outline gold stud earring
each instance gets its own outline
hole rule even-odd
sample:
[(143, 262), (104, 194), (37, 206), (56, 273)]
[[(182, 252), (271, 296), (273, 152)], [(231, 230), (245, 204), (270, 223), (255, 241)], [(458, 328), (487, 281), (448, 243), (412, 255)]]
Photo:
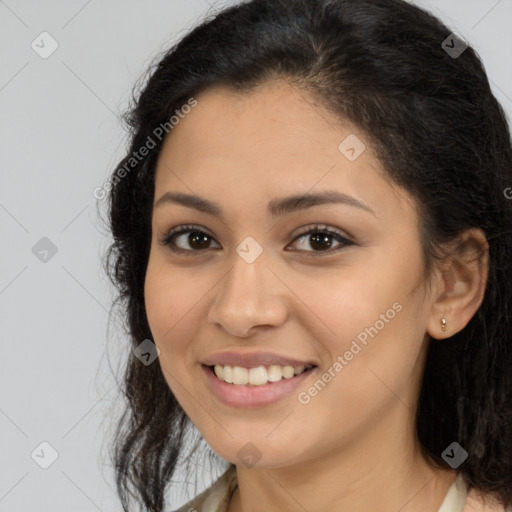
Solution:
[(446, 331), (447, 323), (445, 318), (443, 317), (441, 320), (441, 329), (444, 333)]

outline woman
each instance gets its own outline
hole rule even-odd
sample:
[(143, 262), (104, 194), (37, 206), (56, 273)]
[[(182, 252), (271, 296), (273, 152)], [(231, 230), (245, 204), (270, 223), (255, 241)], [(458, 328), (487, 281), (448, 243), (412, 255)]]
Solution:
[(116, 435), (117, 486), (124, 510), (129, 510), (128, 492), (151, 512), (177, 508), (174, 495), (165, 503), (164, 491), (186, 454), (184, 440), (193, 425), (227, 468), (221, 479), (179, 510), (246, 512), (264, 510), (501, 511), (512, 507), (512, 314), (512, 204), (506, 192), (512, 184), (512, 151), (508, 125), (476, 53), (432, 15), (402, 0), (252, 0), (229, 8), (193, 30), (161, 58), (128, 117), (132, 130), (131, 148), (111, 178), (110, 221), (114, 240), (107, 263), (126, 315), (134, 353), (126, 368), (125, 385), (128, 407)]

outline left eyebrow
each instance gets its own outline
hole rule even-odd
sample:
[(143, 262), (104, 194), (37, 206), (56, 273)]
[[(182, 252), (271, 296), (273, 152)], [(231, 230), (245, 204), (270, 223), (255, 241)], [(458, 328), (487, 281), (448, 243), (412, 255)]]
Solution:
[[(316, 206), (326, 204), (343, 204), (361, 209), (370, 213), (376, 216), (373, 210), (367, 205), (361, 201), (351, 196), (335, 190), (327, 190), (313, 194), (309, 193), (289, 196), (281, 198), (276, 198), (269, 201), (268, 206), (269, 214), (273, 217), (280, 217), (296, 211), (304, 210)], [(167, 192), (158, 199), (153, 206), (156, 208), (167, 203), (174, 203), (200, 211), (215, 216), (219, 218), (223, 218), (222, 208), (219, 205), (205, 198), (196, 195), (180, 193)]]

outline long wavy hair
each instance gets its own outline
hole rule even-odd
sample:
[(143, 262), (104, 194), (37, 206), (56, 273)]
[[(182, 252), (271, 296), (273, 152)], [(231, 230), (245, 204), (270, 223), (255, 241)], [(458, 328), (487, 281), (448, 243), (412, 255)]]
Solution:
[[(492, 93), (483, 65), (471, 45), (456, 58), (441, 45), (452, 31), (430, 13), (402, 0), (253, 0), (231, 6), (201, 22), (150, 66), (125, 116), (130, 136), (129, 151), (116, 167), (108, 183), (108, 223), (114, 239), (105, 256), (105, 269), (119, 293), (113, 305), (123, 313), (132, 349), (152, 336), (145, 310), (143, 289), (150, 247), (155, 165), (164, 139), (155, 137), (155, 129), (165, 124), (177, 110), (208, 87), (218, 84), (243, 93), (266, 81), (281, 77), (321, 102), (324, 108), (364, 130), (391, 180), (406, 189), (415, 199), (421, 214), (420, 234), (427, 277), (441, 254), (439, 248), (468, 228), (482, 228), (489, 243), (489, 276), (482, 305), (464, 329), (443, 342), (430, 341), (417, 412), (416, 430), (424, 455), (434, 467), (447, 467), (440, 453), (455, 440), (468, 452), (468, 458), (458, 469), (469, 486), (492, 494), (506, 506), (512, 506), (512, 201), (505, 196), (512, 186), (512, 146), (505, 113)], [(125, 512), (131, 509), (131, 496), (147, 511), (162, 512), (166, 488), (178, 468), (190, 421), (169, 389), (159, 364), (143, 365), (132, 352), (127, 358), (122, 389), (125, 402), (124, 413), (116, 424), (113, 454), (117, 491)], [(154, 146), (143, 159), (133, 155), (148, 141), (151, 136)]]

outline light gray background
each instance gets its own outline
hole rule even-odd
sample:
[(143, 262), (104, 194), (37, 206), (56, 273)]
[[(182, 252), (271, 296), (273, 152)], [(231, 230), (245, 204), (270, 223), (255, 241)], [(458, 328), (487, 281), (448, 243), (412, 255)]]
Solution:
[[(126, 350), (126, 340), (114, 322), (107, 338), (107, 317), (113, 293), (101, 271), (100, 259), (110, 240), (97, 213), (93, 190), (103, 183), (125, 150), (126, 138), (119, 121), (134, 83), (152, 59), (207, 14), (228, 3), (202, 0), (160, 0), (151, 2), (111, 0), (36, 1), (0, 0), (0, 165), (1, 173), (0, 208), (2, 260), (0, 268), (0, 306), (1, 310), (0, 429), (1, 436), (0, 511), (120, 511), (107, 454), (115, 407), (116, 381)], [(484, 61), (496, 95), (511, 118), (512, 110), (512, 0), (427, 0), (418, 3), (432, 10), (474, 46)], [(40, 57), (30, 45), (45, 30), (58, 42), (58, 48), (47, 60)], [(32, 248), (42, 237), (50, 238), (58, 252), (44, 263), (32, 253)], [(47, 442), (58, 452), (58, 459), (47, 469), (42, 469), (30, 456), (35, 449), (39, 461), (49, 460), (51, 453), (41, 442)]]

